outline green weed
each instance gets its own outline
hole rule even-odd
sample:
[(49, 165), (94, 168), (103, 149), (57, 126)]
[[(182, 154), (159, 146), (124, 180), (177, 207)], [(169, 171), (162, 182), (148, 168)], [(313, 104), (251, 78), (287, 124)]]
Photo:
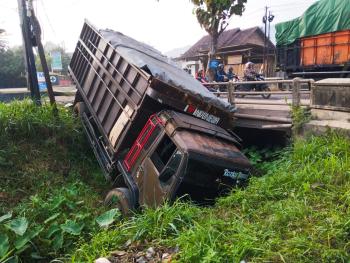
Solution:
[(151, 246), (160, 247), (179, 248), (173, 262), (239, 262), (243, 260), (250, 262), (349, 262), (350, 258), (350, 142), (346, 137), (336, 133), (330, 133), (324, 136), (297, 140), (289, 148), (263, 151), (249, 149), (247, 153), (261, 173), (259, 177), (253, 177), (245, 189), (233, 189), (230, 195), (218, 199), (214, 207), (200, 207), (179, 201), (155, 209), (147, 208), (123, 220), (118, 220), (119, 214), (114, 211), (105, 212), (101, 204), (101, 193), (108, 188), (86, 142), (78, 120), (74, 119), (68, 110), (59, 107), (59, 120), (54, 119), (50, 105), (39, 108), (26, 101), (5, 105), (0, 103), (0, 217), (0, 231), (0, 259), (18, 258), (24, 262), (47, 261), (55, 258), (63, 261), (82, 262), (93, 262), (98, 256), (108, 256), (112, 250), (127, 250), (127, 244), (141, 244), (140, 249)]
[[(0, 104), (0, 216), (11, 213), (11, 217), (0, 223), (0, 262), (5, 260), (16, 259), (27, 262), (40, 260), (46, 262), (55, 258), (67, 259), (67, 254), (71, 253), (76, 245), (89, 239), (92, 234), (100, 230), (96, 220), (105, 210), (101, 204), (101, 197), (100, 193), (108, 189), (107, 185), (94, 158), (86, 141), (78, 120), (73, 117), (70, 110), (59, 107), (59, 118), (54, 117), (52, 107), (47, 104), (37, 108), (31, 101), (24, 100), (7, 104)], [(26, 230), (21, 234), (6, 226), (12, 221), (22, 219), (26, 224)]]
[(113, 228), (103, 231), (93, 237), (91, 241), (83, 245), (76, 251), (72, 257), (72, 262), (93, 262), (98, 256), (107, 256), (110, 251), (123, 246), (128, 242), (140, 242), (145, 244), (147, 243), (159, 245), (176, 246), (171, 239), (177, 237), (182, 233), (194, 225), (201, 213), (201, 209), (190, 204), (178, 201), (173, 204), (174, 205), (166, 204), (156, 209), (147, 208), (141, 213), (134, 214), (131, 218), (128, 218), (121, 222), (116, 224)]
[[(244, 189), (234, 189), (230, 195), (219, 199), (214, 207), (199, 208), (189, 204), (175, 204), (176, 212), (169, 205), (155, 210), (146, 209), (145, 213), (136, 215), (131, 219), (120, 224), (112, 231), (104, 232), (94, 236), (90, 242), (83, 245), (73, 256), (73, 262), (91, 262), (99, 256), (108, 256), (109, 252), (116, 249), (122, 249), (127, 240), (136, 240), (155, 247), (163, 245), (180, 248), (174, 262), (239, 262), (243, 260), (250, 262), (348, 262), (350, 249), (349, 223), (350, 213), (349, 207), (350, 197), (350, 142), (347, 138), (335, 133), (331, 133), (322, 137), (311, 137), (306, 140), (299, 139), (291, 147), (272, 156), (263, 176), (252, 178), (249, 185)], [(176, 232), (169, 222), (176, 222)], [(181, 220), (175, 220), (178, 215)]]
[(294, 135), (298, 135), (300, 132), (304, 124), (311, 120), (311, 116), (310, 111), (307, 109), (300, 106), (294, 106), (290, 105), (291, 109), (293, 122), (293, 126), (292, 130)]

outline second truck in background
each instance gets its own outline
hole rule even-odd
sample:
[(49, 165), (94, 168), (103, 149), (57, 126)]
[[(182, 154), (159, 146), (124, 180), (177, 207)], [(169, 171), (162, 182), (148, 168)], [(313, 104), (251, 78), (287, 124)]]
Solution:
[(302, 16), (287, 22), (280, 23), (276, 25), (277, 54), (277, 69), (286, 72), (289, 78), (300, 77), (322, 79), (332, 77), (350, 77), (350, 0), (320, 0), (313, 4)]

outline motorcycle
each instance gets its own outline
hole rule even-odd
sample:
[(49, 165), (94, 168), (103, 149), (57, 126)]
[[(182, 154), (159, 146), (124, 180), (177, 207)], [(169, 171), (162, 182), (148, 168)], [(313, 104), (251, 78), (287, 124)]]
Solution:
[[(247, 92), (251, 91), (260, 92), (264, 91), (268, 92), (271, 91), (267, 84), (263, 83), (265, 84), (254, 84), (238, 85), (235, 90), (239, 92)], [(263, 81), (265, 80), (264, 76), (260, 75), (261, 74), (256, 74), (254, 78), (247, 78), (244, 80), (249, 81)], [(261, 94), (264, 99), (269, 99), (271, 96), (271, 94)], [(236, 95), (236, 97), (240, 97), (242, 98), (246, 95)]]

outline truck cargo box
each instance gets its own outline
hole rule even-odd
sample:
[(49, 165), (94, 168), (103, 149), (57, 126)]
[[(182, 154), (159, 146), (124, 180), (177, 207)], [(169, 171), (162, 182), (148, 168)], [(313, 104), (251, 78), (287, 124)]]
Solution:
[(350, 61), (350, 29), (345, 31), (341, 31), (330, 33), (323, 34), (315, 36), (302, 38), (301, 41), (301, 59), (300, 64), (303, 66), (312, 66), (316, 65), (320, 66), (339, 65), (341, 66)]
[(180, 111), (227, 129), (232, 128), (234, 106), (224, 101), (212, 94), (196, 80), (155, 49), (113, 30), (98, 30), (89, 23), (85, 22), (69, 67), (69, 72), (78, 89), (76, 103), (81, 101), (85, 103), (88, 113), (84, 116), (91, 142), (97, 155), (101, 156), (100, 161), (107, 171), (111, 171), (116, 160), (123, 150), (130, 148), (143, 126), (151, 115), (161, 110), (168, 109)]
[(345, 30), (308, 37), (300, 38), (291, 44), (277, 47), (277, 67), (282, 70), (287, 72), (291, 76), (299, 76), (305, 74), (305, 76), (318, 78), (319, 77), (332, 77), (336, 76), (341, 77), (347, 76), (348, 72), (350, 69), (350, 30)]

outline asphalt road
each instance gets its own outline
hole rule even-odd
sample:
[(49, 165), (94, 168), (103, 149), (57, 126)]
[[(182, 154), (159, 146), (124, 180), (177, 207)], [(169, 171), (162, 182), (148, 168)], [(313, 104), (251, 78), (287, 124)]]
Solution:
[[(27, 97), (30, 97), (30, 93), (27, 88), (10, 88), (8, 89), (0, 89), (0, 101), (3, 102), (8, 102), (16, 99), (20, 100)], [(64, 104), (73, 102), (76, 90), (74, 86), (63, 87), (59, 86), (54, 86), (53, 88), (55, 96), (57, 102), (60, 103)], [(46, 100), (47, 96), (47, 95), (45, 91), (41, 93)]]
[[(272, 94), (269, 99), (265, 99), (260, 95), (247, 95), (243, 98), (235, 98), (235, 103), (240, 107), (263, 108), (268, 109), (272, 109), (287, 108), (292, 101), (292, 94)], [(25, 97), (30, 97), (30, 94), (27, 88), (12, 88), (10, 89), (0, 89), (0, 101), (4, 102), (8, 102), (15, 99), (22, 99)], [(52, 88), (54, 89), (55, 97), (57, 102), (63, 104), (71, 103), (73, 102), (76, 90), (74, 86), (64, 87), (56, 86)], [(302, 98), (301, 101), (302, 105), (310, 105), (310, 94), (302, 94)], [(227, 101), (227, 96), (220, 95), (222, 96), (220, 98)]]

